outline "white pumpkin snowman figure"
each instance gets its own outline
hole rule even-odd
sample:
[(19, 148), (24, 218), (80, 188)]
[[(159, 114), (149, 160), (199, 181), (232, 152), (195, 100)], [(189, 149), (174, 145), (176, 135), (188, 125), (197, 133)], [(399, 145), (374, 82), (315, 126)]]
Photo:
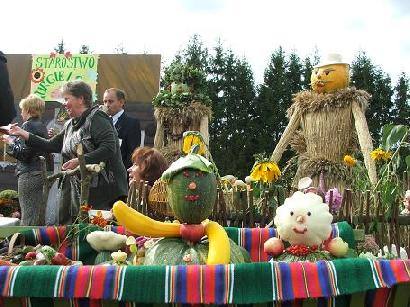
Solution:
[[(265, 252), (281, 260), (311, 260), (330, 259), (327, 252), (323, 251), (322, 247), (335, 257), (341, 257), (346, 255), (348, 250), (348, 245), (340, 238), (335, 238), (327, 242), (331, 234), (331, 225), (333, 217), (329, 212), (329, 208), (327, 204), (323, 202), (321, 197), (313, 193), (304, 193), (297, 191), (290, 197), (286, 199), (283, 205), (277, 208), (274, 223), (277, 228), (278, 238), (271, 238), (266, 241), (264, 245)], [(285, 249), (282, 241), (286, 241), (290, 243), (290, 247)]]

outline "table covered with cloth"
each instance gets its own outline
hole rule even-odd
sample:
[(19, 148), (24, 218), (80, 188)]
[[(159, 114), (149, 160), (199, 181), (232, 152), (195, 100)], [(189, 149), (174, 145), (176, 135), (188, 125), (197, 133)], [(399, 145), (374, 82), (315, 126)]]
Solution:
[[(338, 259), (333, 261), (301, 262), (290, 263), (270, 261), (268, 256), (263, 251), (263, 244), (269, 237), (276, 236), (275, 228), (226, 228), (229, 237), (249, 251), (253, 263), (221, 265), (159, 266), (92, 266), (96, 254), (84, 239), (83, 231), (90, 231), (90, 227), (82, 227), (70, 246), (64, 240), (71, 227), (48, 227), (36, 229), (23, 233), (27, 244), (41, 243), (39, 244), (61, 245), (60, 251), (75, 260), (82, 260), (85, 266), (32, 266), (0, 267), (0, 306), (135, 306), (143, 304), (168, 304), (172, 303), (191, 304), (267, 304), (275, 306), (407, 306), (410, 292), (410, 260), (372, 260), (357, 258)], [(354, 243), (353, 232), (347, 223), (332, 224), (332, 237), (340, 236), (353, 247)], [(113, 232), (126, 233), (123, 227), (112, 227)]]

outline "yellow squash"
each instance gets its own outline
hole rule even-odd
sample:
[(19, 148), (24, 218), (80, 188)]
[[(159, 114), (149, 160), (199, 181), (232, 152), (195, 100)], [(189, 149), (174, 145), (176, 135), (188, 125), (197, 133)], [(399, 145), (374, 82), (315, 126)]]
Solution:
[(209, 242), (209, 246), (207, 262), (208, 265), (213, 264), (228, 264), (230, 261), (230, 244), (228, 236), (224, 228), (216, 222), (211, 221), (205, 224), (205, 233), (208, 237)]
[(129, 231), (133, 233), (141, 236), (158, 237), (180, 237), (180, 229), (181, 225), (174, 223), (166, 223), (157, 221), (146, 216), (138, 212), (121, 201), (117, 201), (113, 207), (113, 213), (119, 223), (125, 227)]

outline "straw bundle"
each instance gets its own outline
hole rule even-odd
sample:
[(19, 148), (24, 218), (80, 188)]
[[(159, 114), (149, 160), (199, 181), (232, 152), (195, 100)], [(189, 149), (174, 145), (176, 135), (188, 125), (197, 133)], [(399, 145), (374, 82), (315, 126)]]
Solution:
[[(208, 136), (208, 122), (211, 115), (211, 111), (210, 107), (206, 106), (199, 102), (193, 101), (190, 105), (179, 108), (159, 107), (155, 108), (154, 115), (158, 124), (154, 143), (156, 148), (160, 149), (160, 148), (169, 145), (174, 145), (180, 148), (182, 147), (182, 133), (189, 130), (194, 131), (200, 131), (204, 136)], [(207, 137), (205, 141), (209, 141)]]
[[(320, 172), (324, 173), (327, 187), (336, 187), (343, 191), (345, 183), (347, 170), (342, 162), (345, 155), (355, 150), (358, 137), (363, 155), (367, 158), (372, 148), (370, 136), (364, 115), (370, 96), (367, 92), (353, 88), (347, 88), (328, 94), (321, 94), (310, 91), (304, 91), (294, 95), (293, 102), (288, 111), (289, 123), (284, 132), (271, 157), (275, 162), (279, 161), (283, 152), (289, 143), (299, 154), (299, 167), (294, 180), (295, 187), (299, 179), (306, 176), (312, 177), (316, 186)], [(367, 159), (366, 163), (370, 177), (373, 173), (371, 160)]]

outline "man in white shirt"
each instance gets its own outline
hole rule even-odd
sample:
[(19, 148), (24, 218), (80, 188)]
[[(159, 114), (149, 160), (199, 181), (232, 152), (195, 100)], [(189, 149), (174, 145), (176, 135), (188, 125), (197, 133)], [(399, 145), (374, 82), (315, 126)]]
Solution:
[(132, 166), (131, 160), (131, 156), (135, 148), (139, 146), (141, 134), (140, 127), (138, 120), (127, 115), (124, 110), (124, 106), (126, 102), (125, 92), (119, 89), (111, 88), (105, 91), (103, 98), (104, 105), (106, 109), (107, 114), (111, 116), (115, 127), (118, 133), (122, 158), (124, 165), (127, 169)]

